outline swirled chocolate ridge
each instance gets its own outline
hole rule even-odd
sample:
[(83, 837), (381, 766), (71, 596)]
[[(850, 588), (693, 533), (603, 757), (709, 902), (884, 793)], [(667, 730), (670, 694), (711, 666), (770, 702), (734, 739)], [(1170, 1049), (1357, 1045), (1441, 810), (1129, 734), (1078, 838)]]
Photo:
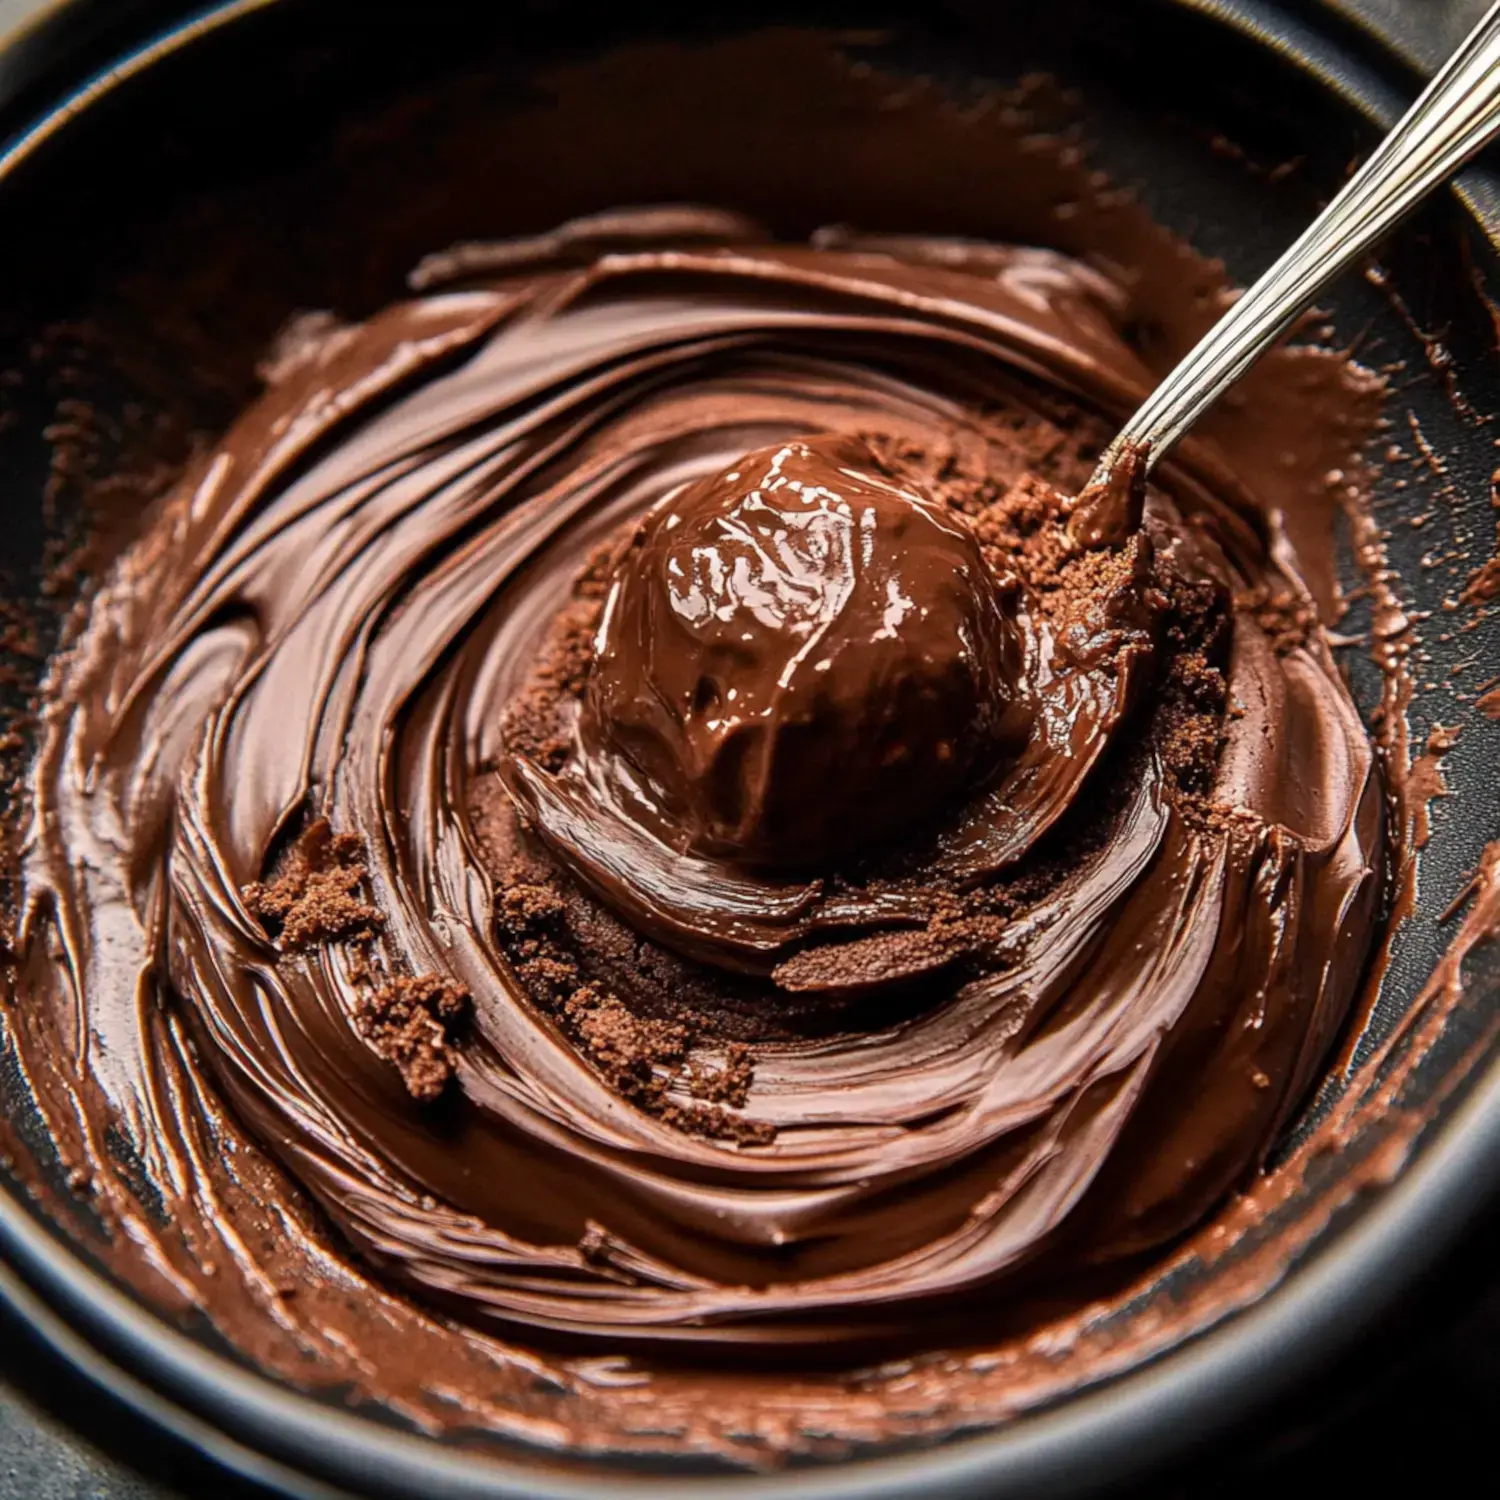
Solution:
[[(715, 1345), (899, 1338), (917, 1320), (992, 1304), (1006, 1276), (1043, 1258), (1050, 1273), (1155, 1245), (1193, 1224), (1256, 1162), (1309, 1083), (1350, 1000), (1371, 935), (1382, 836), (1371, 748), (1317, 626), (1272, 639), (1256, 606), (1234, 610), (1213, 771), (1190, 805), (1149, 729), (1167, 645), (1088, 627), (1063, 673), (1043, 632), (1033, 641), (1043, 712), (1016, 766), (943, 832), (932, 859), (961, 887), (1030, 858), (1082, 802), (1097, 802), (1104, 835), (1034, 901), (1007, 912), (978, 968), (928, 964), (923, 1002), (884, 1025), (756, 1044), (744, 1114), (775, 1132), (759, 1146), (702, 1139), (623, 1101), (524, 985), (496, 931), (497, 867), (476, 820), (505, 756), (499, 729), (592, 550), (672, 487), (718, 470), (747, 450), (813, 433), (857, 433), (923, 452), (975, 445), (1004, 488), (1027, 477), (1005, 433), (1068, 410), (1125, 411), (1152, 381), (1115, 328), (1116, 296), (1098, 275), (1050, 253), (926, 240), (775, 245), (727, 215), (612, 217), (460, 264), (457, 285), (429, 266), (422, 297), (290, 345), (266, 394), (206, 457), (97, 603), (43, 762), (28, 871), (29, 931), (53, 915), (74, 988), (87, 1004), (151, 978), (115, 961), (111, 927), (137, 922), (208, 1067), (238, 1113), (363, 1253), (466, 1315), (604, 1340), (646, 1338)], [(867, 939), (891, 923), (934, 931), (921, 870), (881, 883), (769, 887), (587, 831), (579, 805), (541, 776), (510, 784), (555, 853), (648, 934), (657, 927), (710, 961), (729, 948), (804, 965), (803, 988), (818, 989), (817, 943)], [(1142, 533), (1172, 575), (1240, 600), (1308, 602), (1289, 551), (1210, 449), (1187, 446), (1148, 506)], [(362, 841), (373, 941), (279, 944), (243, 895), (314, 818)], [(435, 1109), (417, 1102), (359, 1023), (373, 985), (432, 976), (473, 1001), (453, 1090)], [(96, 1070), (130, 1066), (129, 1010), (91, 1021)], [(1155, 584), (1132, 563), (1100, 596)]]

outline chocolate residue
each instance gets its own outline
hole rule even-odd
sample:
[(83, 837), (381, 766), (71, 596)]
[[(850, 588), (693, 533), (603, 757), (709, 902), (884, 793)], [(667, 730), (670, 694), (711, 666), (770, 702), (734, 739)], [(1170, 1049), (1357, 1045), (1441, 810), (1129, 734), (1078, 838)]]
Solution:
[[(582, 903), (578, 893), (559, 889), (555, 873), (535, 860), (510, 861), (492, 856), (491, 866), (497, 883), (495, 933), (531, 1003), (557, 1018), (607, 1085), (621, 1096), (675, 1128), (703, 1137), (747, 1145), (768, 1143), (776, 1134), (772, 1124), (743, 1117), (754, 1069), (742, 1044), (732, 1043), (722, 1069), (715, 1069), (698, 1046), (711, 1023), (701, 1009), (670, 1001), (657, 1006), (670, 1012), (671, 1019), (627, 1006), (603, 979), (591, 980), (568, 930), (584, 930), (597, 974), (602, 948), (623, 949), (626, 964), (639, 958), (632, 936), (612, 924), (608, 913)], [(550, 682), (546, 657), (537, 680)], [(638, 994), (642, 976), (633, 975)]]
[[(915, 1326), (967, 1335), (1010, 1277), (1065, 1274), (1140, 1253), (1185, 1231), (1253, 1168), (1314, 1077), (1354, 995), (1371, 942), (1384, 857), (1375, 755), (1320, 631), (1279, 655), (1235, 595), (1308, 595), (1276, 525), (1212, 448), (1188, 439), (1146, 487), (1137, 467), (1079, 502), (1094, 435), (1151, 386), (1089, 272), (1054, 254), (913, 238), (782, 244), (741, 225), (732, 243), (657, 244), (655, 219), (610, 215), (607, 251), (588, 257), (590, 223), (567, 228), (568, 256), (394, 305), (301, 354), (215, 446), (98, 599), (56, 713), (57, 768), (38, 777), (30, 910), (72, 907), (63, 873), (103, 861), (69, 832), (106, 804), (126, 868), (154, 871), (168, 895), (141, 926), (217, 1084), (351, 1243), (420, 1290), (511, 1331), (688, 1346), (899, 1347)], [(242, 885), (244, 905), (289, 951), (341, 937), (370, 943), (378, 969), (448, 981), (474, 998), (457, 1077), (463, 1131), (426, 1130), (389, 1104), (347, 1018), (426, 1100), (453, 1069), (432, 1017), (391, 996), (389, 1025), (348, 996), (347, 956), (269, 967), (226, 891), (267, 866), (304, 809), (316, 818), (267, 880)], [(574, 744), (554, 773), (504, 742), (507, 706), (578, 688)], [(730, 1040), (756, 1048), (745, 1111), (695, 1098), (692, 1083)], [(557, 1254), (602, 1223), (631, 1264), (629, 1285)], [(635, 523), (613, 566), (587, 670), (572, 665), (605, 545)], [(68, 774), (83, 739), (106, 746), (88, 781)], [(123, 983), (114, 944), (97, 949), (102, 985)], [(471, 1225), (453, 1250), (435, 1225), (455, 1213)], [(515, 807), (508, 823), (488, 788), (496, 774)], [(107, 909), (119, 875), (84, 898)], [(675, 955), (687, 994), (660, 980)]]
[[(1472, 572), (1460, 595), (1461, 602), (1471, 605), (1488, 604), (1500, 596), (1500, 521), (1496, 521), (1496, 553), (1486, 560)], [(1491, 510), (1500, 510), (1500, 470), (1491, 477), (1490, 490)]]
[(1449, 788), (1441, 766), (1442, 758), (1457, 744), (1458, 728), (1448, 729), (1438, 724), (1429, 732), (1422, 754), (1413, 760), (1403, 779), (1402, 790), (1412, 805), (1420, 809), (1420, 819), (1416, 827), (1414, 842), (1417, 848), (1425, 847), (1430, 837), (1430, 806), (1433, 801), (1449, 795)]

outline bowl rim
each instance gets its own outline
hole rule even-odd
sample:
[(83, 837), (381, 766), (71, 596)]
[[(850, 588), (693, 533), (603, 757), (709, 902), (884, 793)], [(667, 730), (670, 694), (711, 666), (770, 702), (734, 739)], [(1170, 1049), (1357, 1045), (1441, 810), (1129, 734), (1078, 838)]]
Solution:
[[(354, 1492), (465, 1500), (593, 1500), (602, 1481), (621, 1491), (689, 1499), (732, 1495), (743, 1500), (903, 1500), (915, 1490), (939, 1500), (999, 1493), (1015, 1496), (1072, 1494), (1139, 1476), (1234, 1425), (1346, 1349), (1435, 1265), (1492, 1201), (1500, 1156), (1500, 1066), (1497, 1059), (1410, 1167), (1258, 1302), (1128, 1373), (994, 1430), (919, 1450), (773, 1474), (670, 1476), (453, 1448), (335, 1409), (199, 1345), (109, 1282), (12, 1193), (0, 1189), (0, 1300), (76, 1372), (141, 1416), (232, 1472), (287, 1494), (325, 1499)], [(1170, 0), (1273, 50), (1378, 125), (1392, 122), (1405, 102), (1400, 87), (1278, 0)], [(9, 142), (0, 141), (0, 184), (94, 102), (192, 42), (282, 0), (220, 0), (121, 52), (112, 64), (78, 84)], [(0, 37), (0, 56), (24, 73), (26, 56), (57, 47), (83, 0), (41, 0)], [(1486, 237), (1500, 242), (1500, 186), (1484, 168), (1471, 168), (1455, 183), (1455, 194)], [(1403, 50), (1383, 6), (1360, 21), (1396, 57)], [(19, 80), (0, 71), (0, 107)]]

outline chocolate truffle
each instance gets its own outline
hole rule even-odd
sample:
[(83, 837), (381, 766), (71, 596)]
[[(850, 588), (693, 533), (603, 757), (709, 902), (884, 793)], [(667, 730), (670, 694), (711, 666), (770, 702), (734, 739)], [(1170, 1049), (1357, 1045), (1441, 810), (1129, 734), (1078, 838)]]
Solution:
[(847, 437), (810, 437), (748, 454), (728, 469), (670, 494), (643, 519), (611, 582), (583, 708), (579, 735), (587, 753), (612, 755), (634, 774), (676, 846), (747, 865), (828, 867), (921, 825), (1003, 749), (1016, 732), (1020, 648), (1003, 581), (992, 574), (967, 523), (904, 476), (887, 474), (865, 444)]

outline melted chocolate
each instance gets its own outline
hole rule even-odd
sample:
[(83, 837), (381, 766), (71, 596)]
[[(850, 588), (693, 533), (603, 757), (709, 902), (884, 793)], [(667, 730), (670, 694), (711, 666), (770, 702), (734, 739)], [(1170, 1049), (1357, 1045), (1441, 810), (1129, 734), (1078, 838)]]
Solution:
[(581, 765), (629, 771), (613, 802), (632, 793), (672, 846), (737, 862), (826, 868), (932, 816), (999, 747), (1001, 724), (1017, 695), (1021, 647), (977, 542), (962, 517), (922, 496), (914, 479), (880, 474), (875, 454), (858, 442), (813, 438), (749, 454), (724, 473), (668, 497), (641, 523), (606, 599), (579, 728)]
[[(974, 502), (975, 534), (999, 557), (1013, 542), (993, 507), (1032, 493), (1005, 436), (1039, 402), (1127, 409), (1151, 384), (1085, 274), (1058, 257), (933, 242), (812, 248), (757, 241), (659, 244), (656, 221), (611, 217), (609, 252), (587, 256), (590, 225), (572, 226), (563, 263), (536, 258), (307, 340), (189, 481), (95, 606), (93, 631), (59, 701), (28, 869), (32, 933), (49, 909), (76, 935), (77, 986), (87, 998), (127, 984), (107, 932), (137, 922), (218, 1083), (241, 1116), (364, 1255), (466, 1315), (528, 1329), (706, 1345), (899, 1339), (933, 1311), (994, 1303), (1004, 1279), (1051, 1246), (1050, 1272), (1139, 1250), (1190, 1227), (1253, 1165), (1307, 1087), (1348, 1004), (1372, 933), (1382, 802), (1365, 734), (1317, 629), (1277, 650), (1250, 612), (1225, 617), (1232, 594), (1306, 594), (1215, 455), (1187, 444), (1157, 491), (1081, 545), (1043, 502), (1016, 560), (1026, 578), (985, 655), (963, 632), (1001, 605), (950, 565), (975, 544), (936, 477), (925, 500), (869, 467), (843, 477), (931, 541), (910, 595), (934, 601), (943, 644), (913, 651), (943, 710), (906, 743), (930, 762), (984, 718), (980, 678), (1010, 682), (1028, 710), (1008, 763), (929, 827), (898, 868), (793, 880), (701, 850), (809, 857), (826, 830), (847, 836), (835, 758), (866, 734), (868, 664), (851, 651), (814, 753), (761, 779), (764, 795), (726, 811), (679, 774), (684, 756), (712, 758), (691, 719), (630, 722), (639, 673), (692, 700), (695, 663), (608, 655), (643, 606), (622, 584), (582, 719), (661, 796), (662, 823), (619, 816), (583, 782), (507, 756), (498, 729), (593, 548), (654, 505), (642, 543), (653, 558), (675, 494), (724, 504), (720, 474), (768, 444), (812, 468), (833, 439), (919, 449), (977, 443), (990, 501)], [(765, 972), (791, 992), (926, 977), (923, 1003), (905, 1019), (830, 1038), (759, 1045), (744, 1111), (775, 1137), (745, 1148), (699, 1138), (622, 1101), (535, 1003), (496, 937), (496, 875), (473, 817), (496, 765), (554, 857), (633, 924), (706, 961)], [(268, 932), (245, 899), (309, 816), (362, 839), (379, 934), (297, 950)], [(467, 990), (474, 1014), (443, 1112), (418, 1104), (361, 1026), (370, 991), (404, 974)], [(1069, 817), (1097, 802), (1094, 839), (1030, 897), (980, 914), (952, 902), (1055, 852)], [(1206, 693), (1211, 752), (1182, 758), (1173, 735), (1189, 692)], [(777, 777), (822, 785), (827, 826), (799, 827)], [(872, 734), (909, 734), (899, 691)], [(874, 617), (863, 596), (831, 628)]]
[[(370, 234), (412, 256), (459, 235), (527, 231), (614, 200), (733, 199), (799, 237), (822, 216), (971, 235), (965, 240), (820, 232), (811, 249), (775, 245), (732, 213), (632, 209), (523, 242), (465, 244), (425, 261), (411, 283), (424, 296), (352, 329), (300, 324), (276, 355), (268, 398), (207, 454), (113, 575), (50, 686), (17, 967), (0, 1000), (6, 1071), (22, 1101), (0, 1138), (46, 1215), (157, 1310), (214, 1329), (261, 1369), (465, 1442), (766, 1465), (992, 1425), (1137, 1365), (1266, 1294), (1335, 1214), (1394, 1173), (1426, 1118), (1399, 1081), (1462, 1002), (1461, 953), (1494, 926), (1492, 879), (1409, 1033), (1364, 1059), (1347, 1027), (1339, 1105), (1273, 1171), (1248, 1171), (1303, 1087), (1356, 982), (1382, 840), (1369, 758), (1317, 625), (1337, 617), (1331, 517), (1346, 508), (1376, 598), (1395, 602), (1357, 454), (1376, 422), (1382, 384), (1338, 351), (1299, 342), (1268, 354), (1136, 508), (1129, 487), (1070, 528), (1095, 572), (1087, 589), (1040, 588), (1045, 560), (987, 527), (984, 512), (1026, 517), (1028, 476), (1076, 492), (1125, 409), (1214, 319), (1226, 278), (1093, 173), (1034, 80), (960, 109), (934, 89), (845, 65), (824, 36), (784, 32), (684, 47), (648, 45), (549, 75), (533, 108), (482, 76), (437, 131), (402, 110), (344, 143), (300, 252), (358, 268)], [(587, 561), (671, 489), (713, 476), (759, 445), (852, 437), (973, 526), (998, 575), (1014, 570), (1078, 643), (1078, 715), (1038, 694), (1033, 738), (1077, 754), (1034, 754), (1026, 805), (1058, 815), (973, 884), (934, 855), (1006, 848), (986, 791), (1027, 760), (1002, 761), (899, 836), (906, 846), (827, 875), (748, 864), (759, 919), (766, 882), (817, 884), (818, 927), (787, 935), (802, 915), (710, 937), (703, 964), (663, 925), (619, 913), (566, 873), (566, 847), (526, 833), (503, 786), (515, 710), (545, 678), (567, 733), (526, 747), (542, 778), (566, 785), (582, 682), (551, 649), (560, 618), (599, 609), (602, 574)], [(260, 226), (282, 210), (273, 198), (171, 223), (115, 337), (214, 387), (238, 391), (289, 299), (245, 303)], [(1390, 774), (1389, 860), (1411, 895), (1401, 660), (1387, 650), (1379, 738)], [(601, 1063), (628, 1018), (657, 1037), (662, 1097), (638, 1102)], [(545, 975), (585, 957), (624, 1003), (571, 1011)], [(376, 945), (267, 940), (289, 900), (300, 935), (379, 917)], [(1171, 1252), (1091, 1269), (1213, 1209), (1215, 1183), (1245, 1186)], [(680, 1129), (688, 1097), (716, 1099), (731, 1128), (715, 1141)], [(837, 902), (876, 894), (889, 923), (830, 926)], [(722, 130), (683, 133), (708, 99), (735, 102)], [(853, 1368), (873, 1335), (912, 1356)], [(311, 294), (366, 310), (391, 294), (362, 289)], [(1172, 837), (1133, 862), (1141, 814)], [(1137, 663), (1125, 694), (1108, 672), (1111, 641)], [(343, 193), (350, 174), (378, 185), (362, 218)], [(1131, 936), (1160, 961), (1131, 980)], [(68, 1183), (32, 1157), (43, 1131)], [(863, 1011), (838, 989), (868, 978)]]

